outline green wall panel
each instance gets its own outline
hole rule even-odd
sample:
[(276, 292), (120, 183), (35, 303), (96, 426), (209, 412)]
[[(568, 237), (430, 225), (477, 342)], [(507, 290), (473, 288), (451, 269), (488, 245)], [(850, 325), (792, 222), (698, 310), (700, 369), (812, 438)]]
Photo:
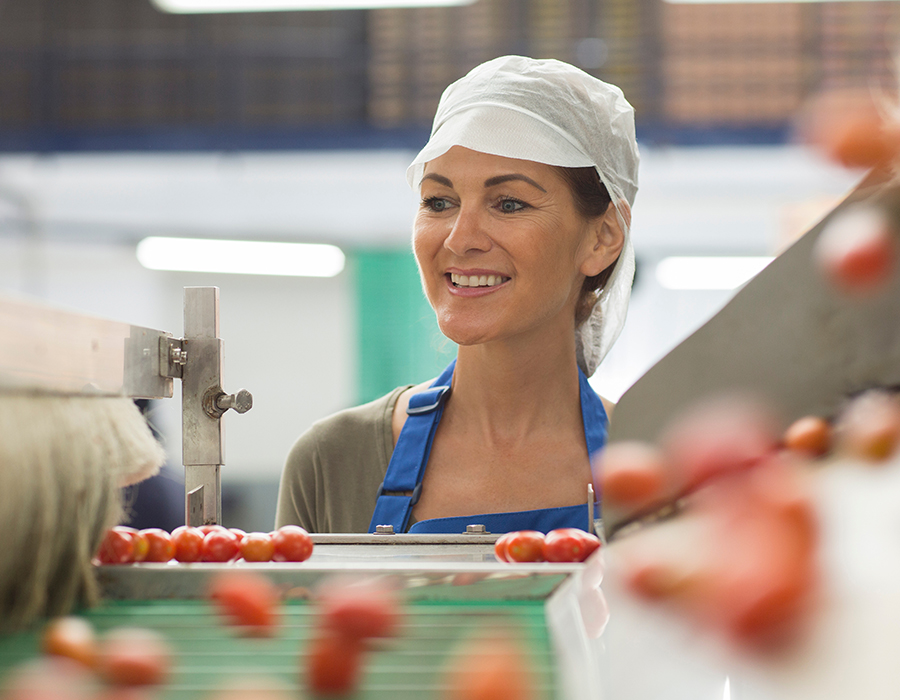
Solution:
[(389, 392), (398, 385), (419, 383), (437, 375), (456, 355), (456, 346), (440, 332), (433, 312), (424, 295), (413, 255), (408, 249), (355, 250), (353, 256), (356, 284), (358, 331), (358, 402), (366, 402)]

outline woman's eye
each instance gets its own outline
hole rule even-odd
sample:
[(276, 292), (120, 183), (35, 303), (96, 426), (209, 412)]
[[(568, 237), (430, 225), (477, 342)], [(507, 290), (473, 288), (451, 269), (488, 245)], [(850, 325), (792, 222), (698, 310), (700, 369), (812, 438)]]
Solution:
[(504, 213), (514, 213), (524, 209), (527, 205), (519, 200), (508, 198), (500, 200), (497, 206), (500, 211)]
[(447, 210), (451, 206), (450, 202), (446, 199), (438, 197), (430, 197), (423, 200), (423, 207), (435, 212), (442, 212)]

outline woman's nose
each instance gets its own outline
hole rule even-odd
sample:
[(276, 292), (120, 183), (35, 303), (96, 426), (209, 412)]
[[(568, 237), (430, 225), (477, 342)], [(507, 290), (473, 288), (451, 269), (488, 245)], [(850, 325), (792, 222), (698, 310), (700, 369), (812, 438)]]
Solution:
[(461, 208), (454, 220), (448, 236), (444, 242), (444, 247), (457, 255), (461, 256), (471, 252), (484, 252), (491, 248), (492, 242), (481, 216), (474, 210)]

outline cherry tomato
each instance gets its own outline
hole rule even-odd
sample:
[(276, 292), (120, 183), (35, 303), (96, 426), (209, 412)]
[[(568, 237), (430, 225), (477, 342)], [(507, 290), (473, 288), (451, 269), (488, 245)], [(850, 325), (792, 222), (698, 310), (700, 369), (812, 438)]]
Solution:
[(263, 575), (248, 571), (228, 571), (215, 576), (209, 585), (209, 597), (223, 614), (234, 624), (245, 628), (248, 633), (261, 635), (270, 634), (276, 622), (279, 598), (278, 591), (272, 582)]
[(649, 444), (633, 441), (625, 441), (609, 444), (603, 451), (594, 468), (604, 498), (608, 503), (637, 508), (649, 505), (661, 496), (664, 487), (666, 469), (663, 454), (659, 449)]
[(542, 532), (524, 530), (512, 533), (507, 543), (507, 557), (510, 562), (539, 562), (544, 560), (543, 551), (544, 536)]
[(800, 418), (790, 425), (786, 431), (783, 439), (785, 447), (792, 451), (816, 457), (826, 454), (831, 447), (832, 437), (832, 429), (828, 421), (818, 416), (806, 416)]
[(204, 537), (201, 552), (201, 560), (205, 562), (227, 562), (239, 556), (240, 548), (238, 540), (236, 536), (225, 528), (218, 530), (212, 530)]
[(806, 139), (816, 145), (830, 159), (846, 167), (857, 168), (869, 168), (882, 166), (896, 158), (900, 150), (896, 125), (888, 121), (869, 90), (842, 89), (828, 91), (815, 97), (807, 107), (808, 113), (804, 130)]
[(767, 410), (752, 401), (738, 397), (710, 399), (688, 410), (665, 431), (662, 441), (664, 453), (673, 473), (673, 478), (682, 481), (681, 490), (692, 490), (718, 476), (754, 467), (778, 449), (780, 437)]
[(153, 630), (137, 628), (116, 628), (108, 633), (102, 641), (98, 661), (98, 672), (107, 681), (116, 685), (139, 686), (162, 684), (168, 677), (171, 664), (171, 653), (162, 635)]
[(231, 533), (235, 535), (240, 543), (247, 534), (246, 531), (239, 528), (228, 528)]
[(213, 531), (228, 530), (224, 526), (217, 524), (205, 524), (196, 527), (205, 535)]
[(865, 296), (878, 292), (889, 282), (895, 270), (898, 250), (897, 234), (885, 213), (873, 207), (863, 207), (857, 206), (837, 214), (824, 228), (815, 244), (815, 257), (822, 274), (834, 287), (848, 295)]
[(45, 656), (23, 662), (4, 670), (4, 674), (0, 683), (0, 696), (5, 700), (83, 700), (94, 697), (96, 686), (96, 679), (93, 672), (80, 663), (68, 658), (57, 656)]
[(93, 627), (88, 621), (82, 618), (73, 616), (53, 618), (46, 624), (41, 637), (41, 649), (43, 653), (50, 655), (70, 658), (88, 667), (93, 667), (95, 663), (97, 654), (97, 642)]
[(883, 461), (892, 455), (900, 442), (900, 403), (897, 398), (884, 391), (872, 390), (855, 398), (842, 413), (838, 422), (840, 445), (843, 450), (853, 455), (872, 462)]
[(358, 640), (348, 639), (321, 629), (310, 641), (307, 647), (305, 656), (306, 666), (306, 684), (313, 693), (325, 696), (333, 696), (349, 694), (358, 687), (364, 658), (364, 649)]
[(163, 530), (158, 528), (149, 528), (141, 531), (141, 534), (147, 543), (147, 550), (144, 561), (149, 562), (164, 563), (170, 561), (175, 555), (176, 547), (170, 534)]
[(130, 533), (134, 539), (134, 553), (132, 559), (133, 563), (139, 563), (145, 561), (149, 547), (149, 544), (140, 531), (132, 527), (119, 525), (114, 527), (113, 529)]
[(202, 556), (202, 547), (204, 540), (204, 534), (197, 528), (186, 526), (180, 526), (172, 532), (171, 538), (175, 546), (175, 552), (174, 557), (177, 561), (185, 563), (200, 561)]
[(494, 552), (497, 559), (502, 562), (507, 562), (509, 561), (507, 548), (510, 537), (514, 533), (508, 532), (502, 535), (495, 541)]
[(134, 562), (135, 538), (133, 534), (122, 528), (115, 527), (106, 532), (98, 550), (97, 557), (101, 564), (122, 564)]
[(600, 541), (596, 536), (576, 528), (561, 528), (550, 531), (544, 538), (544, 557), (547, 561), (556, 562), (582, 562), (600, 546)]
[(240, 543), (240, 555), (245, 561), (252, 562), (264, 562), (271, 561), (274, 555), (275, 549), (275, 545), (271, 536), (267, 533), (254, 532), (244, 536)]
[(275, 552), (272, 560), (282, 562), (303, 562), (311, 556), (313, 549), (313, 542), (308, 532), (301, 527), (294, 525), (285, 525), (277, 530), (273, 536)]
[(538, 695), (529, 661), (517, 642), (505, 636), (494, 639), (477, 640), (468, 644), (454, 659), (448, 668), (446, 681), (447, 691), (442, 697), (446, 700), (531, 700)]
[(342, 637), (359, 640), (391, 636), (395, 633), (399, 625), (401, 613), (397, 598), (392, 590), (372, 582), (366, 582), (350, 585), (336, 585), (325, 588), (319, 597), (321, 624)]

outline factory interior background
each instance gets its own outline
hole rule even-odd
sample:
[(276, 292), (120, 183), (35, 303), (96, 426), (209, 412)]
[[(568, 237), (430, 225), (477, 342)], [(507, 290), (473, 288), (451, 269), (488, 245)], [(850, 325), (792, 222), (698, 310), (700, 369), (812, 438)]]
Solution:
[[(680, 4), (654, 0), (482, 0), (456, 7), (178, 15), (165, 13), (147, 0), (0, 0), (0, 294), (25, 295), (57, 306), (181, 334), (184, 286), (219, 286), (226, 390), (249, 389), (255, 398), (250, 413), (227, 416), (222, 521), (252, 531), (272, 528), (279, 473), (292, 442), (318, 418), (436, 374), (453, 356), (454, 348), (439, 332), (420, 288), (409, 242), (416, 197), (406, 184), (404, 169), (426, 139), (442, 88), (484, 60), (510, 53), (565, 60), (621, 87), (635, 108), (642, 165), (632, 231), (638, 266), (629, 318), (621, 338), (591, 383), (612, 400), (727, 302), (737, 288), (684, 273), (667, 280), (658, 264), (674, 256), (772, 257), (789, 245), (855, 184), (862, 174), (835, 166), (798, 140), (798, 121), (809, 98), (827, 87), (874, 87), (893, 92), (900, 6), (890, 2)], [(334, 244), (342, 250), (345, 267), (331, 278), (146, 269), (137, 259), (137, 245), (152, 236)], [(150, 402), (149, 416), (170, 456), (163, 476), (132, 489), (129, 499), (136, 523), (172, 528), (183, 521), (179, 386), (173, 399)]]

